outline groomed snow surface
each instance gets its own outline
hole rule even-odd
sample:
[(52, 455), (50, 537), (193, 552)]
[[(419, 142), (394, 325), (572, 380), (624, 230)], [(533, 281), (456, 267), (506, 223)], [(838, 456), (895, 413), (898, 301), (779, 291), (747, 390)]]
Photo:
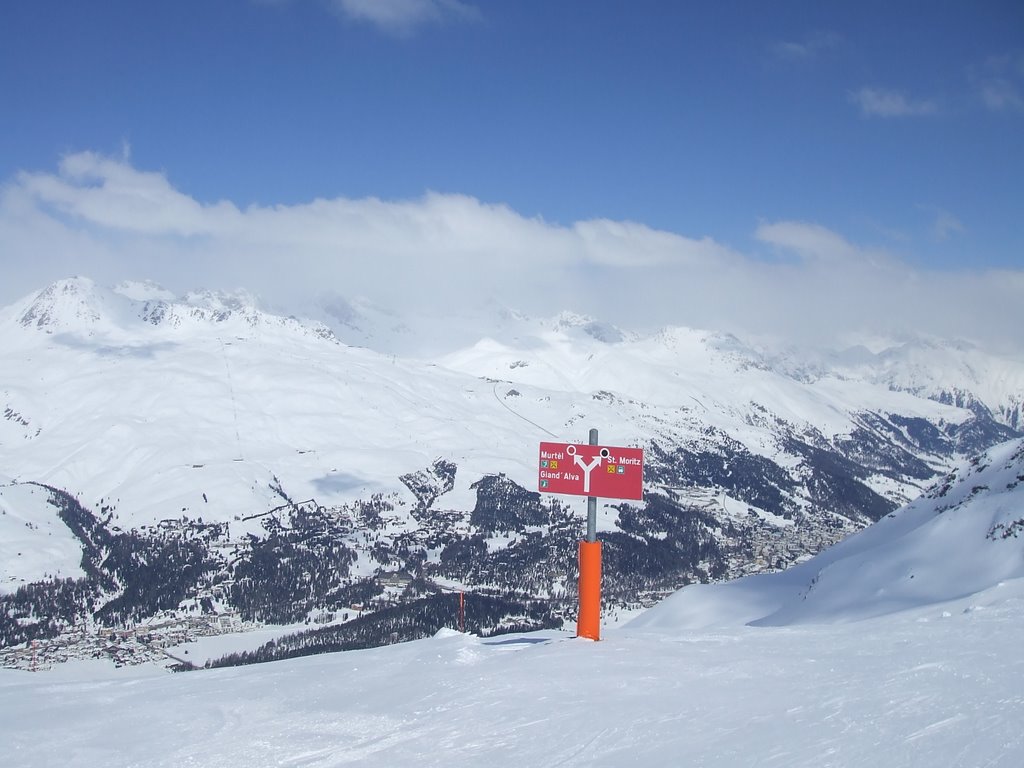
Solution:
[(38, 674), (0, 670), (0, 732), (6, 766), (217, 766), (223, 768), (266, 766), (753, 766), (1019, 766), (1024, 764), (1024, 662), (1019, 651), (1024, 614), (1024, 582), (1018, 578), (968, 599), (849, 624), (681, 631), (672, 634), (625, 629), (608, 632), (599, 644), (552, 633), (483, 639), (447, 632), (428, 640), (366, 651), (324, 655), (268, 664), (174, 675), (80, 664)]

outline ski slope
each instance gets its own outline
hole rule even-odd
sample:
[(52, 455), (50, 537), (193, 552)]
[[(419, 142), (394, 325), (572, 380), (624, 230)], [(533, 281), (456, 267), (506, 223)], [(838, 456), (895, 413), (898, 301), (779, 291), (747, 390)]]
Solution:
[(482, 639), (449, 632), (428, 640), (377, 649), (178, 675), (82, 665), (37, 674), (0, 670), (0, 730), (7, 768), (121, 766), (251, 768), (258, 766), (625, 766), (913, 766), (1016, 767), (1024, 762), (1024, 661), (1020, 655), (1020, 628), (1024, 622), (1024, 583), (1016, 579), (966, 599), (851, 624), (803, 625), (781, 628), (738, 627), (657, 633), (613, 630), (599, 643), (548, 634)]

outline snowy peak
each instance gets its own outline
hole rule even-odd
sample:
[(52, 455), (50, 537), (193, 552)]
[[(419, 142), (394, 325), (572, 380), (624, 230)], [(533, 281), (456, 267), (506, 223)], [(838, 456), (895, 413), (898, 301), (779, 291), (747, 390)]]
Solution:
[(245, 316), (253, 316), (261, 314), (257, 297), (244, 290), (238, 290), (233, 292), (211, 291), (194, 291), (189, 293), (183, 298), (182, 303), (198, 309), (208, 310), (216, 314), (225, 316), (233, 314), (239, 314)]
[(15, 306), (14, 316), (17, 324), (24, 328), (49, 334), (66, 334), (89, 337), (97, 336), (138, 337), (153, 333), (156, 328), (172, 333), (190, 329), (198, 331), (214, 328), (221, 332), (250, 335), (258, 329), (277, 329), (336, 342), (332, 332), (321, 323), (304, 323), (293, 317), (283, 317), (263, 311), (256, 297), (245, 291), (233, 292), (196, 291), (176, 300), (171, 292), (152, 282), (122, 282), (113, 289), (104, 288), (85, 277), (74, 277), (55, 282)]
[(932, 339), (916, 339), (889, 347), (876, 353), (861, 349), (858, 354), (836, 356), (824, 365), (836, 375), (870, 381), (890, 388), (976, 412), (984, 410), (1001, 423), (1019, 431), (1024, 425), (1024, 366), (1018, 361), (992, 355), (966, 342), (959, 341), (943, 342)]
[(117, 318), (123, 315), (127, 300), (123, 297), (98, 287), (89, 278), (74, 277), (55, 282), (28, 299), (25, 306), (17, 313), (17, 322), (23, 327), (50, 333), (77, 331), (91, 333), (95, 330), (115, 323)]
[(554, 318), (553, 327), (559, 331), (581, 331), (588, 336), (600, 342), (607, 344), (618, 344), (630, 338), (626, 332), (610, 323), (585, 315), (564, 311)]
[(731, 334), (677, 326), (669, 326), (659, 330), (652, 338), (653, 345), (662, 355), (667, 354), (680, 364), (698, 369), (710, 366), (717, 368), (724, 367), (733, 371), (740, 371), (752, 368), (772, 370), (761, 353)]
[(322, 323), (277, 315), (261, 309), (257, 298), (245, 291), (227, 292), (201, 291), (190, 293), (177, 301), (154, 300), (143, 302), (139, 308), (139, 317), (147, 323), (175, 332), (186, 331), (192, 329), (197, 331), (210, 330), (245, 337), (266, 333), (278, 332), (306, 337), (313, 337), (332, 342), (338, 341), (332, 331)]
[(253, 328), (271, 322), (278, 323), (285, 318), (272, 318), (257, 308), (257, 300), (252, 295), (242, 291), (231, 293), (207, 291), (189, 292), (183, 299), (174, 301), (158, 300), (145, 302), (141, 309), (141, 318), (150, 324), (177, 327), (192, 324), (236, 325)]
[(320, 296), (314, 306), (324, 327), (329, 328), (336, 338), (351, 346), (364, 346), (380, 352), (392, 353), (407, 347), (414, 347), (417, 341), (412, 329), (403, 318), (363, 297), (349, 298), (336, 293), (328, 293)]
[(173, 293), (153, 281), (147, 280), (143, 281), (123, 281), (115, 286), (113, 291), (118, 294), (134, 301), (145, 301), (158, 300), (171, 301), (176, 297)]
[(515, 309), (491, 301), (450, 307), (442, 314), (396, 312), (362, 297), (349, 297), (331, 293), (319, 296), (314, 308), (321, 320), (332, 329), (338, 338), (351, 345), (368, 347), (382, 353), (422, 358), (435, 358), (464, 351), (486, 338), (510, 348), (519, 347), (534, 349), (555, 342), (571, 341), (582, 344), (614, 345), (637, 339), (638, 335), (599, 319), (567, 311), (548, 317), (531, 317)]

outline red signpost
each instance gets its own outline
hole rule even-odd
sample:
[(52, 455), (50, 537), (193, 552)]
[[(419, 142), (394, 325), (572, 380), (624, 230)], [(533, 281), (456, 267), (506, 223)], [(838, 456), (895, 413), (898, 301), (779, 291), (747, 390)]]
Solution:
[(643, 449), (635, 448), (545, 442), (540, 444), (539, 469), (539, 490), (546, 493), (569, 494), (608, 498), (641, 500), (643, 496)]
[(643, 499), (643, 449), (597, 445), (597, 430), (591, 429), (589, 444), (540, 443), (538, 474), (538, 489), (545, 493), (581, 495), (588, 497), (587, 539), (579, 544), (579, 611), (576, 635), (595, 640), (600, 640), (601, 543), (596, 538), (596, 497), (638, 500)]

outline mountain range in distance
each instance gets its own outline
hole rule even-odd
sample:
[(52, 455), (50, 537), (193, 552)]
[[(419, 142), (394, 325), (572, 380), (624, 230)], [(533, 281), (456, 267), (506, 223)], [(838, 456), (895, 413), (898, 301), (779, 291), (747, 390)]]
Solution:
[[(159, 614), (239, 615), (245, 621), (275, 625), (307, 620), (333, 626), (359, 589), (390, 606), (425, 600), (445, 589), (487, 590), (504, 600), (545, 600), (546, 622), (570, 617), (574, 588), (571, 543), (578, 534), (582, 510), (571, 500), (536, 493), (537, 445), (542, 440), (583, 442), (590, 427), (599, 428), (602, 442), (646, 449), (645, 500), (638, 503), (601, 502), (598, 521), (611, 569), (607, 599), (626, 607), (686, 584), (787, 567), (891, 513), (967, 458), (1021, 435), (1024, 364), (966, 345), (927, 340), (824, 354), (758, 349), (731, 335), (678, 327), (640, 334), (571, 313), (537, 320), (503, 309), (477, 317), (417, 322), (357, 301), (332, 300), (310, 310), (320, 321), (272, 314), (245, 293), (198, 292), (179, 298), (150, 283), (125, 283), (109, 290), (80, 277), (55, 283), (0, 311), (0, 506), (3, 510), (0, 585), (11, 602), (22, 588), (66, 579), (82, 586), (61, 620), (25, 621), (7, 633), (8, 641), (54, 638), (76, 625), (112, 626), (153, 620)], [(158, 564), (181, 566), (188, 557), (195, 571), (163, 597), (151, 593)], [(404, 355), (420, 335), (468, 342), (427, 357)], [(393, 573), (409, 574), (417, 586), (403, 596), (376, 589)], [(253, 596), (272, 582), (291, 587), (262, 603)], [(12, 611), (39, 615), (38, 595)], [(550, 558), (564, 549), (564, 561), (552, 568)]]

